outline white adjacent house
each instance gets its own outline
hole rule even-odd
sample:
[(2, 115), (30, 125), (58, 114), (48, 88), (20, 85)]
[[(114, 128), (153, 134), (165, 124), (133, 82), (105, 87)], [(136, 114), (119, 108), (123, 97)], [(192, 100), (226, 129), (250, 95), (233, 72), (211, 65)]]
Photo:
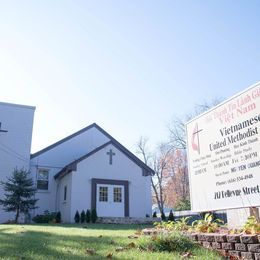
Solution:
[(36, 153), (31, 155), (31, 172), (35, 179), (37, 186), (38, 209), (33, 214), (39, 214), (47, 210), (54, 212), (60, 211), (64, 222), (74, 222), (75, 212), (95, 208), (99, 217), (146, 217), (146, 215), (151, 215), (151, 185), (150, 180), (153, 170), (146, 165), (99, 126), (95, 123), (83, 129)]
[[(30, 157), (32, 134), (33, 122), (35, 107), (0, 102), (0, 181), (6, 181), (10, 176), (16, 167), (19, 169), (24, 168), (25, 170), (29, 170), (30, 161)], [(8, 220), (14, 218), (14, 213), (5, 212), (0, 205), (0, 223), (6, 222)], [(0, 198), (4, 198), (4, 191), (2, 186), (0, 184)]]
[[(54, 212), (60, 211), (63, 222), (74, 222), (75, 212), (95, 208), (99, 217), (144, 217), (151, 214), (151, 177), (153, 170), (146, 165), (110, 135), (95, 123), (51, 145), (40, 151), (30, 155), (34, 112), (35, 107), (4, 103), (0, 103), (0, 181), (5, 181), (15, 168), (29, 170), (37, 188), (36, 198), (38, 208), (31, 212), (32, 217), (45, 211)], [(0, 223), (14, 218), (14, 214), (6, 212), (0, 207)], [(4, 191), (0, 185), (0, 198), (4, 197)]]

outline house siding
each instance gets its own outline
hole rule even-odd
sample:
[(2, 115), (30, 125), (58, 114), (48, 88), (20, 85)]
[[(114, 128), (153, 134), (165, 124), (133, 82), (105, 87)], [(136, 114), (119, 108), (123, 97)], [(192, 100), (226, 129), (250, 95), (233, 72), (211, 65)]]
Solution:
[[(62, 222), (68, 223), (73, 221), (74, 215), (72, 219), (71, 216), (71, 203), (72, 185), (72, 174), (68, 174), (63, 178), (61, 179), (59, 184), (58, 187), (58, 210), (56, 210), (61, 212)], [(64, 200), (64, 189), (65, 185), (67, 188), (67, 197), (65, 202)]]
[[(115, 147), (111, 144), (110, 144), (90, 157), (78, 163), (77, 167), (77, 171), (72, 174), (72, 190), (75, 192), (72, 192), (72, 216), (74, 216), (76, 210), (91, 209), (91, 182), (92, 178), (116, 180), (124, 180), (129, 182), (129, 217), (144, 217), (148, 214), (151, 215), (151, 195), (150, 176), (144, 177), (142, 174), (142, 169)], [(109, 157), (107, 153), (111, 148), (116, 155), (113, 158), (113, 164), (109, 165)]]
[(45, 210), (54, 211), (58, 211), (59, 209), (57, 205), (57, 192), (58, 184), (59, 180), (55, 180), (54, 177), (60, 170), (68, 164), (77, 159), (96, 148), (104, 143), (110, 141), (107, 137), (95, 128), (94, 127), (82, 133), (56, 146), (51, 149), (39, 154), (31, 159), (31, 173), (36, 183), (37, 181), (37, 169), (42, 168), (49, 169), (49, 189), (47, 192), (43, 191), (38, 191), (35, 196), (39, 199), (38, 204), (38, 208), (34, 211), (34, 215), (38, 214), (42, 214)]

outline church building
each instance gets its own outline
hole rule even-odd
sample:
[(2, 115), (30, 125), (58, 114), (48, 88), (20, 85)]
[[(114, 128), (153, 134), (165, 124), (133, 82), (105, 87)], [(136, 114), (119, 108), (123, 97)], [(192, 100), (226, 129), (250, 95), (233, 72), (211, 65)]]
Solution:
[[(4, 181), (8, 174), (11, 174), (15, 167), (24, 167), (29, 169), (37, 187), (36, 197), (38, 200), (37, 204), (38, 208), (33, 211), (31, 215), (41, 214), (46, 210), (53, 212), (61, 212), (63, 222), (74, 222), (74, 216), (77, 210), (79, 211), (96, 208), (99, 217), (145, 217), (151, 214), (151, 176), (154, 171), (145, 164), (109, 134), (99, 126), (94, 123), (63, 139), (35, 153), (30, 155), (30, 151), (33, 117), (34, 107), (17, 106), (10, 104), (0, 103), (0, 121), (2, 124), (2, 131), (6, 128), (8, 132), (4, 132), (0, 133), (0, 148), (4, 139), (7, 150), (14, 152), (9, 154), (3, 150), (0, 150), (0, 179)], [(3, 113), (2, 108), (16, 107), (15, 116), (10, 114), (10, 110)], [(9, 214), (2, 217), (3, 209), (0, 208), (0, 222), (5, 221), (12, 216)], [(26, 114), (28, 120), (21, 122), (16, 122), (22, 120), (21, 115)], [(8, 134), (12, 134), (12, 141), (6, 139)], [(0, 196), (3, 197), (3, 191), (0, 187)], [(25, 159), (22, 162), (17, 158), (18, 156)], [(2, 160), (2, 154), (9, 160)], [(25, 147), (20, 147), (21, 142)]]

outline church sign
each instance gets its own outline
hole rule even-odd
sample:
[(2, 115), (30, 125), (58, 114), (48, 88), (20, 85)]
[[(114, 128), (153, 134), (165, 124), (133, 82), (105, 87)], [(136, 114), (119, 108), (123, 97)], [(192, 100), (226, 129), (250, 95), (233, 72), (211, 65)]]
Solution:
[(246, 90), (194, 119), (187, 123), (186, 127), (190, 184), (192, 210), (198, 212), (225, 209), (260, 206), (260, 81)]

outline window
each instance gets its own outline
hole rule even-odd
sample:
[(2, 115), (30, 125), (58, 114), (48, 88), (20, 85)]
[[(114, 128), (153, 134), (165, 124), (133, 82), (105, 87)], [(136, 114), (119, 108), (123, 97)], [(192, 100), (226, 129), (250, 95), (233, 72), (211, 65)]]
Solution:
[(49, 184), (48, 186), (49, 182), (49, 170), (45, 169), (40, 169), (38, 170), (37, 183), (37, 189), (40, 190), (48, 190)]
[(107, 202), (108, 200), (108, 187), (99, 187), (99, 201), (102, 202)]
[(64, 186), (64, 201), (66, 201), (67, 195), (67, 186)]
[(122, 188), (120, 187), (115, 187), (114, 190), (114, 202), (122, 202)]

